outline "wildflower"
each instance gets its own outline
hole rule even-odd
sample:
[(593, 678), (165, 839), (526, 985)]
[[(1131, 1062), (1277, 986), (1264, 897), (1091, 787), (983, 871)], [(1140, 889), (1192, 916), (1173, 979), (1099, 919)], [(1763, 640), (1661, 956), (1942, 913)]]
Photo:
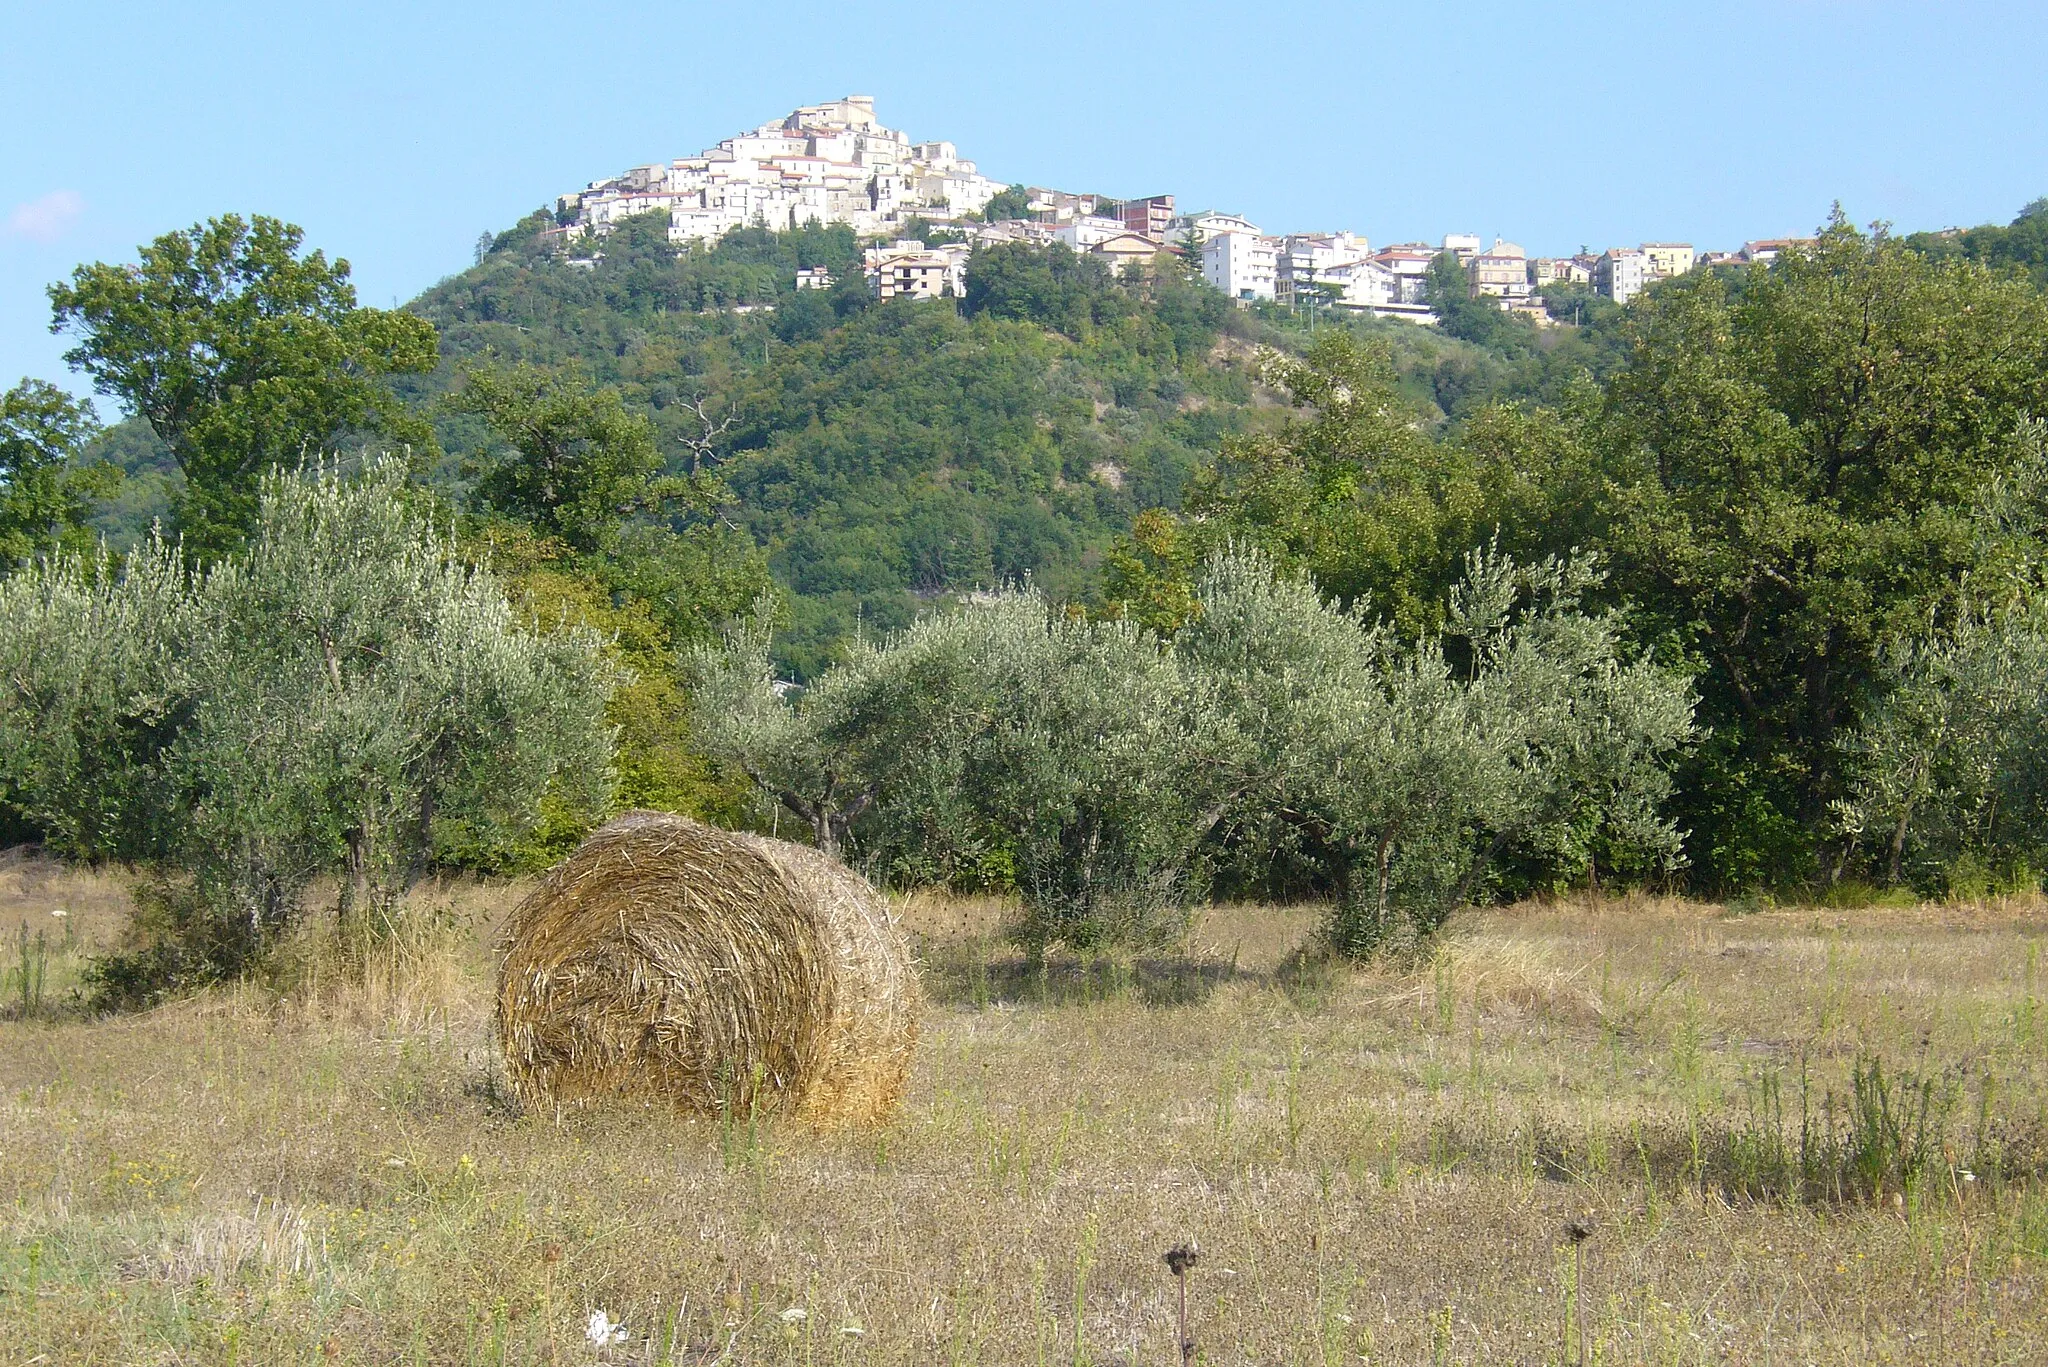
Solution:
[(1965, 1169), (1960, 1171), (1959, 1175), (1962, 1181), (1966, 1183), (1976, 1182), (1977, 1178), (1973, 1171)]
[(51, 914), (53, 917), (61, 919), (68, 917), (68, 909), (60, 907), (52, 909)]
[(863, 1336), (866, 1332), (864, 1326), (856, 1322), (841, 1325), (838, 1330), (841, 1335), (854, 1337)]
[(805, 1321), (808, 1317), (808, 1311), (798, 1306), (792, 1306), (782, 1311), (780, 1317), (785, 1324), (794, 1325)]
[(627, 1337), (627, 1330), (623, 1325), (614, 1323), (602, 1308), (591, 1312), (586, 1331), (586, 1338), (594, 1347), (624, 1342)]

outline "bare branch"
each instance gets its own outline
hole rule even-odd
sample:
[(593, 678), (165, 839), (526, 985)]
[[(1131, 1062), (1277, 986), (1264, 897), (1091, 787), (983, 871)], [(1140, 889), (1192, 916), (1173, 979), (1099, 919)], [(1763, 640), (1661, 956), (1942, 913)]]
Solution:
[(707, 399), (700, 397), (681, 405), (696, 416), (702, 427), (701, 436), (685, 434), (677, 438), (687, 453), (690, 474), (694, 476), (703, 468), (713, 468), (729, 457), (716, 449), (718, 440), (738, 422), (739, 410), (736, 401), (721, 418), (714, 419), (707, 410)]

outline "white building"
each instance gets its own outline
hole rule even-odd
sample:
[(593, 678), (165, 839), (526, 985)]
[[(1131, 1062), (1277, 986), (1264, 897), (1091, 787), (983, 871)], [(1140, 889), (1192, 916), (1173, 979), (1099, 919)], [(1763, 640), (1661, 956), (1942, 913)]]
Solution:
[(1050, 225), (1022, 219), (1005, 219), (972, 227), (971, 235), (976, 245), (992, 245), (1004, 243), (1021, 242), (1037, 246), (1049, 245), (1055, 238), (1056, 229)]
[(1379, 262), (1365, 258), (1334, 267), (1324, 277), (1325, 281), (1343, 287), (1339, 302), (1344, 307), (1377, 313), (1400, 303), (1398, 279), (1391, 270)]
[(1036, 246), (1045, 246), (1056, 240), (1056, 227), (1030, 220), (1016, 219), (1006, 219), (973, 227), (972, 235), (976, 245), (992, 245), (1004, 243), (1021, 242)]
[(1617, 247), (1605, 252), (1598, 260), (1593, 273), (1595, 290), (1621, 304), (1625, 304), (1654, 279), (1647, 255), (1639, 248)]
[(1753, 240), (1745, 243), (1739, 257), (1746, 262), (1767, 264), (1776, 261), (1787, 249), (1808, 247), (1816, 240), (1812, 238), (1788, 238), (1780, 239)]
[(1192, 234), (1198, 243), (1206, 243), (1211, 236), (1220, 233), (1240, 233), (1258, 235), (1259, 229), (1242, 216), (1211, 211), (1201, 211), (1173, 218), (1170, 227), (1176, 239)]
[(1396, 303), (1426, 308), (1427, 278), (1436, 253), (1423, 243), (1406, 243), (1388, 247), (1375, 254), (1372, 259), (1387, 269), (1396, 281)]
[(1453, 233), (1444, 235), (1440, 251), (1454, 254), (1462, 265), (1481, 252), (1481, 238), (1476, 234)]
[(963, 244), (948, 244), (929, 249), (918, 240), (898, 240), (885, 247), (868, 248), (864, 255), (864, 269), (871, 291), (878, 299), (959, 297), (964, 295), (964, 273), (971, 249)]
[(1057, 224), (1076, 218), (1097, 215), (1098, 197), (1092, 194), (1079, 194), (1035, 186), (1027, 188), (1027, 208), (1040, 221)]
[(757, 225), (782, 230), (812, 223), (845, 222), (863, 235), (883, 234), (914, 216), (943, 217), (978, 214), (1003, 187), (984, 176), (947, 141), (911, 143), (906, 135), (877, 122), (871, 96), (850, 96), (827, 104), (800, 108), (782, 120), (730, 138), (694, 157), (635, 168), (558, 200), (558, 211), (573, 211), (577, 228), (602, 233), (625, 216), (659, 210), (669, 213), (671, 240), (716, 239), (734, 227)]
[(1529, 277), (1532, 285), (1538, 289), (1555, 283), (1578, 284), (1591, 284), (1592, 272), (1586, 266), (1571, 258), (1536, 258), (1529, 261)]
[(799, 267), (795, 275), (795, 287), (799, 290), (819, 290), (828, 289), (836, 282), (829, 268), (821, 266)]
[(1202, 261), (1205, 280), (1234, 300), (1245, 301), (1275, 299), (1279, 239), (1262, 236), (1254, 231), (1214, 231), (1202, 242)]
[(1299, 291), (1321, 282), (1327, 284), (1335, 273), (1369, 257), (1370, 247), (1366, 239), (1347, 232), (1291, 234), (1282, 239), (1276, 265), (1276, 296), (1283, 301), (1292, 301)]
[(1053, 237), (1078, 251), (1084, 251), (1122, 235), (1127, 231), (1121, 219), (1094, 215), (1082, 215), (1059, 223), (1053, 230)]

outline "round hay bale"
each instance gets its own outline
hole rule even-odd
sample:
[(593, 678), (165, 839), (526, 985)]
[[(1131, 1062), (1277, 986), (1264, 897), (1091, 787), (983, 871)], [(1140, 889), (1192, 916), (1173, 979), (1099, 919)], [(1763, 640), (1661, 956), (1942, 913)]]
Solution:
[(819, 1125), (868, 1123), (885, 1117), (901, 1097), (914, 1047), (919, 997), (907, 945), (881, 897), (862, 879), (814, 850), (662, 813), (632, 811), (599, 828), (523, 902), (512, 915), (498, 986), (498, 1030), (513, 1088), (526, 1100), (560, 1102), (621, 1095), (657, 1096), (691, 1112), (786, 1108)]

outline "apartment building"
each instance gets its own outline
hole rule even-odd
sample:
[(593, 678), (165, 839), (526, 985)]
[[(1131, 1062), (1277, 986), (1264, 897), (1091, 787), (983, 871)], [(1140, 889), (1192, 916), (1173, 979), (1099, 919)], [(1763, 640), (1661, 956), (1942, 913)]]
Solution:
[(1626, 304), (1654, 279), (1647, 254), (1639, 248), (1616, 247), (1609, 250), (1599, 257), (1593, 273), (1593, 282), (1596, 290), (1619, 304)]
[(1690, 243), (1653, 243), (1645, 242), (1640, 247), (1653, 279), (1675, 278), (1692, 270), (1695, 264), (1695, 251)]
[(1395, 280), (1395, 303), (1417, 307), (1426, 307), (1427, 277), (1436, 252), (1426, 243), (1404, 243), (1388, 247), (1373, 255), (1372, 260), (1386, 268)]
[(922, 241), (906, 239), (893, 242), (887, 246), (869, 248), (864, 254), (864, 271), (874, 296), (883, 301), (899, 298), (920, 298), (961, 297), (964, 293), (964, 274), (970, 250), (965, 244), (948, 244), (929, 249)]
[(1276, 297), (1284, 302), (1294, 301), (1298, 293), (1320, 282), (1327, 284), (1340, 269), (1369, 259), (1370, 247), (1366, 238), (1346, 232), (1290, 234), (1281, 239), (1276, 260)]
[(1238, 215), (1207, 210), (1196, 213), (1181, 215), (1172, 219), (1169, 226), (1170, 236), (1177, 240), (1190, 234), (1200, 243), (1206, 243), (1211, 236), (1220, 233), (1241, 233), (1258, 235), (1260, 230), (1248, 220)]
[(1168, 239), (1175, 214), (1175, 197), (1169, 193), (1133, 200), (1122, 201), (1118, 209), (1118, 215), (1126, 231), (1148, 237), (1162, 242)]
[(1086, 215), (1072, 218), (1058, 224), (1052, 228), (1053, 238), (1078, 251), (1084, 251), (1124, 234), (1127, 230), (1120, 218), (1095, 215)]
[(1075, 218), (1097, 215), (1098, 197), (1092, 194), (1076, 194), (1043, 187), (1027, 187), (1028, 207), (1036, 222), (1056, 225)]
[(1005, 219), (973, 227), (973, 236), (977, 245), (1018, 242), (1036, 246), (1048, 245), (1057, 239), (1057, 226), (1021, 219)]
[(1531, 288), (1526, 254), (1520, 245), (1496, 237), (1491, 248), (1474, 254), (1466, 263), (1471, 292), (1474, 297), (1486, 296), (1504, 299), (1519, 299), (1528, 295)]
[(1261, 235), (1254, 231), (1214, 231), (1202, 241), (1203, 276), (1214, 287), (1239, 302), (1275, 299), (1279, 240)]
[(1592, 272), (1589, 266), (1574, 258), (1534, 258), (1529, 261), (1529, 279), (1532, 287), (1539, 290), (1551, 284), (1591, 284)]

